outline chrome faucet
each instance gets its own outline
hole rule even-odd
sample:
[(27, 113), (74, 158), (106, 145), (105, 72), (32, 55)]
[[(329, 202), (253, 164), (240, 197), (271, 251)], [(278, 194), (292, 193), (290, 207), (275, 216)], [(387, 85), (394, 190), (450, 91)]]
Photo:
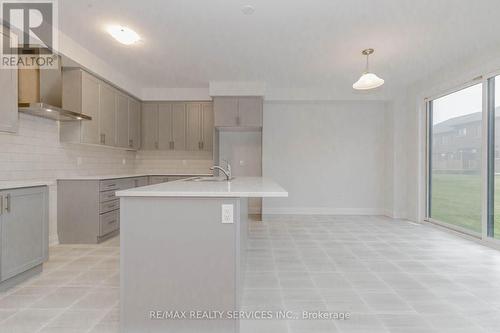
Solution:
[(227, 182), (228, 180), (229, 182), (232, 178), (231, 170), (231, 166), (229, 162), (227, 160), (223, 160), (226, 162), (227, 168), (228, 169), (224, 169), (223, 167), (216, 165), (210, 168), (212, 171), (216, 169), (221, 171), (225, 174)]

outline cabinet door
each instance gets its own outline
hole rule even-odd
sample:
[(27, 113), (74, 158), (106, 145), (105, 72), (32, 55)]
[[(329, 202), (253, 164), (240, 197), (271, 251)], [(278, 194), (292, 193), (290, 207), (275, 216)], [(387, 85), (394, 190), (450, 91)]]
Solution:
[(138, 149), (140, 148), (140, 141), (141, 119), (140, 117), (141, 113), (141, 107), (139, 102), (135, 99), (129, 98), (128, 101), (128, 144), (129, 148)]
[(100, 109), (99, 107), (100, 142), (101, 144), (110, 145), (112, 146), (116, 144), (115, 139), (116, 99), (115, 97), (116, 93), (114, 89), (110, 86), (104, 83), (100, 83)]
[(81, 121), (81, 142), (85, 143), (98, 144), (99, 142), (99, 97), (100, 91), (98, 79), (83, 71), (81, 73), (81, 87), (82, 91), (81, 100), (82, 105), (81, 107), (82, 113), (91, 116), (93, 120), (87, 121)]
[(47, 259), (48, 249), (48, 232), (47, 228), (48, 216), (47, 191), (46, 187), (34, 187), (30, 188), (17, 189), (0, 192), (0, 195), (3, 199), (3, 211), (0, 216), (1, 226), (1, 241), (0, 276), (3, 281), (36, 266)]
[(238, 97), (238, 114), (239, 122), (238, 126), (247, 127), (262, 127), (262, 109), (263, 107), (262, 98), (258, 97)]
[(158, 104), (152, 103), (146, 103), (142, 105), (142, 110), (141, 143), (141, 148), (145, 150), (152, 150), (157, 149), (158, 145)]
[(214, 122), (213, 104), (211, 103), (201, 103), (202, 117), (202, 124), (201, 128), (202, 132), (202, 138), (201, 149), (207, 151), (212, 151), (213, 147)]
[[(3, 68), (0, 71), (0, 131), (13, 132), (17, 132), (18, 122), (18, 94), (17, 69)], [(0, 37), (4, 38), (0, 31)]]
[(158, 106), (158, 148), (162, 150), (168, 150), (173, 149), (173, 144), (174, 146), (172, 135), (172, 105), (169, 103), (160, 103)]
[(201, 103), (187, 103), (187, 150), (201, 150)]
[(129, 147), (128, 132), (128, 96), (121, 93), (116, 93), (116, 145), (119, 147)]
[(214, 118), (215, 126), (220, 127), (232, 127), (237, 126), (238, 108), (238, 97), (215, 97), (213, 105), (214, 111)]
[(186, 121), (187, 117), (186, 112), (186, 103), (172, 103), (172, 129), (173, 149), (178, 150), (186, 150)]

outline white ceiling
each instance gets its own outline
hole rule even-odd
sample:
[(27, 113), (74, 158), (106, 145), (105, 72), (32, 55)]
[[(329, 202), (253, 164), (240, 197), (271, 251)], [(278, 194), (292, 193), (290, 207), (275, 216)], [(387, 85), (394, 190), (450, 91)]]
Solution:
[[(372, 70), (387, 81), (384, 89), (390, 89), (414, 82), (451, 63), (500, 47), (500, 1), (495, 0), (220, 0), (60, 0), (59, 5), (60, 30), (121, 73), (131, 78), (144, 87), (155, 88), (196, 88), (207, 87), (209, 81), (260, 81), (281, 89), (303, 87), (326, 89), (337, 87), (350, 87), (363, 71), (364, 60), (359, 51), (371, 46), (377, 50), (371, 60)], [(112, 39), (105, 31), (106, 25), (112, 23), (127, 25), (137, 31), (144, 38), (138, 46), (123, 46)], [(241, 8), (245, 3), (255, 6), (255, 13), (250, 16), (243, 15)]]

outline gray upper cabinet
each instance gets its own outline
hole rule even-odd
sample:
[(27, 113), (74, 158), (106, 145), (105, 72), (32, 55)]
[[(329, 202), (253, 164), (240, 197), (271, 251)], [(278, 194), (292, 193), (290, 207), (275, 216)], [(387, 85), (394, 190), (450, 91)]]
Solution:
[(201, 106), (201, 150), (212, 151), (213, 146), (214, 126), (214, 120), (213, 103), (202, 103)]
[(99, 120), (100, 143), (107, 145), (115, 145), (116, 143), (115, 137), (116, 133), (116, 94), (114, 88), (106, 84), (102, 83), (100, 85), (100, 97)]
[(239, 126), (246, 127), (262, 127), (262, 120), (263, 102), (262, 98), (258, 97), (238, 97), (238, 106)]
[(140, 147), (141, 118), (141, 106), (140, 102), (132, 98), (128, 98), (128, 147), (134, 149), (139, 149)]
[(133, 149), (139, 149), (141, 126), (140, 102), (123, 92), (79, 68), (64, 68), (63, 72), (62, 103), (63, 108), (72, 111), (86, 114), (92, 117), (91, 121), (71, 122), (60, 122), (60, 139), (64, 142), (68, 142), (105, 145)]
[(204, 150), (211, 151), (213, 139), (213, 108), (211, 102), (163, 102), (159, 103), (143, 103), (142, 110), (142, 133), (143, 143), (140, 149), (149, 150)]
[(4, 281), (39, 265), (48, 259), (48, 191), (46, 186), (41, 187), (32, 187), (0, 191), (1, 208), (0, 217), (1, 250), (0, 253), (0, 280)]
[(237, 126), (238, 120), (238, 97), (214, 97), (214, 121), (216, 127), (233, 127)]
[(186, 112), (187, 112), (185, 103), (172, 103), (172, 139), (173, 143), (171, 149), (178, 150), (186, 150), (186, 127), (187, 117)]
[(157, 120), (158, 128), (158, 149), (166, 150), (173, 149), (172, 128), (172, 105), (169, 103), (160, 103), (158, 106), (158, 122)]
[(128, 100), (128, 96), (127, 96), (119, 92), (115, 94), (116, 98), (116, 103), (115, 101), (116, 109), (116, 126), (115, 124), (116, 132), (116, 145), (119, 147), (129, 147), (129, 135), (128, 131), (129, 129), (128, 125), (129, 117)]
[[(2, 68), (0, 71), (0, 131), (11, 132), (16, 132), (18, 127), (18, 92), (17, 71), (16, 69)], [(0, 32), (0, 36), (3, 38), (2, 32)]]
[(202, 140), (201, 135), (201, 103), (188, 103), (187, 106), (187, 150), (201, 150), (201, 144)]
[(81, 142), (97, 144), (99, 143), (99, 80), (85, 72), (81, 72), (81, 79), (82, 84), (81, 93), (81, 99), (80, 101), (81, 109), (80, 113), (88, 115), (92, 117), (92, 121), (84, 121), (80, 122), (81, 128)]
[(146, 150), (152, 150), (157, 149), (158, 145), (158, 104), (154, 103), (143, 103), (142, 107), (142, 111), (141, 122), (142, 123), (141, 130), (141, 149)]
[(262, 127), (262, 121), (263, 101), (261, 97), (214, 97), (214, 107), (215, 127), (224, 127), (257, 128)]
[(61, 141), (94, 144), (99, 144), (99, 89), (100, 81), (96, 78), (83, 70), (70, 68), (70, 69), (63, 69), (62, 99), (62, 107), (71, 111), (88, 115), (92, 117), (92, 121), (70, 122), (60, 122), (60, 137)]
[(213, 107), (212, 103), (206, 102), (208, 103), (187, 103), (187, 150), (199, 150), (212, 151), (214, 123)]

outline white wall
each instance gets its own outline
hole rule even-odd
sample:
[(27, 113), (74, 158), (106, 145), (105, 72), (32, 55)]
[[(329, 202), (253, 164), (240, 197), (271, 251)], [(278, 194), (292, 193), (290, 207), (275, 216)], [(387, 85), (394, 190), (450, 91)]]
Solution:
[(263, 205), (263, 214), (285, 213), (296, 214), (386, 214), (388, 205), (385, 198), (387, 185), (393, 179), (387, 179), (386, 164), (387, 150), (391, 148), (392, 137), (385, 132), (392, 131), (391, 121), (392, 111), (386, 102), (371, 101), (296, 102), (292, 101), (275, 102), (264, 102), (263, 155), (263, 175), (274, 179), (289, 191), (289, 198), (265, 199)]

